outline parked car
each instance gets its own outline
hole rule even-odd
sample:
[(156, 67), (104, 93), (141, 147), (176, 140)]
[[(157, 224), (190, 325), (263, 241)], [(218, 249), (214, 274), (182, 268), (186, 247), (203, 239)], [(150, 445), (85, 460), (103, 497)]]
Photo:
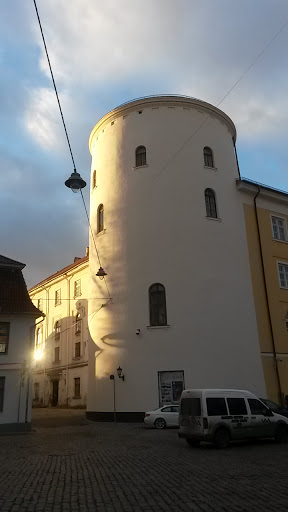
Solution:
[(283, 416), (288, 417), (288, 409), (284, 408), (280, 406), (276, 403), (272, 401), (265, 399), (260, 398), (261, 401), (274, 412)]
[(275, 413), (253, 394), (244, 390), (222, 389), (192, 389), (183, 391), (181, 395), (179, 422), (180, 427), (178, 436), (187, 440), (188, 444), (192, 446), (203, 441), (213, 442), (218, 448), (226, 448), (231, 441), (253, 438), (273, 438), (276, 442), (283, 443), (288, 441), (288, 417)]
[(158, 429), (163, 429), (167, 427), (179, 427), (179, 405), (172, 404), (170, 405), (166, 405), (153, 411), (149, 411), (145, 413), (144, 423), (145, 427), (149, 427), (153, 428), (154, 427)]

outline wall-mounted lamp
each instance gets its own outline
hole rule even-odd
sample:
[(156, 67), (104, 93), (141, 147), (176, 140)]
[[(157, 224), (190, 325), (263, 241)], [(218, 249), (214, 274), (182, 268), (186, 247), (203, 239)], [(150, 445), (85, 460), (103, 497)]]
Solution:
[(141, 333), (140, 329), (136, 329), (136, 335), (140, 335), (140, 331)]
[(118, 377), (124, 381), (124, 375), (122, 375), (122, 368), (119, 366), (117, 369), (117, 371)]

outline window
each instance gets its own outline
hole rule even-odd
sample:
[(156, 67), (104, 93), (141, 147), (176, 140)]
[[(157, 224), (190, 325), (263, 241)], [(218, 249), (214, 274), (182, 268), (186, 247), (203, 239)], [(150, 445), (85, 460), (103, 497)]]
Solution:
[(208, 417), (209, 416), (218, 416), (227, 415), (227, 408), (225, 400), (225, 398), (207, 398), (206, 400)]
[(227, 398), (227, 401), (230, 415), (247, 415), (247, 409), (244, 398)]
[(278, 263), (278, 271), (280, 283), (281, 287), (286, 288), (288, 288), (288, 264), (286, 264)]
[(204, 165), (208, 167), (214, 167), (213, 154), (213, 153), (210, 147), (204, 147), (203, 153), (204, 155)]
[(286, 241), (286, 221), (283, 219), (278, 217), (272, 216), (271, 218), (272, 222), (272, 226), (273, 238), (277, 240)]
[(4, 411), (3, 410), (4, 394), (5, 381), (5, 377), (0, 377), (0, 412)]
[(55, 322), (55, 340), (59, 340), (60, 338), (60, 333), (61, 331), (60, 332), (61, 325), (60, 327), (60, 322), (59, 320)]
[(285, 316), (285, 320), (287, 333), (288, 333), (288, 311)]
[(7, 354), (8, 350), (9, 335), (10, 327), (10, 323), (8, 322), (0, 322), (0, 354)]
[(80, 378), (74, 378), (74, 398), (80, 398)]
[(93, 171), (92, 182), (92, 189), (96, 188), (96, 170)]
[(103, 231), (104, 229), (104, 208), (103, 204), (101, 204), (98, 206), (97, 217), (97, 233), (99, 233)]
[(55, 291), (55, 306), (61, 304), (61, 289), (59, 289)]
[(217, 218), (217, 212), (216, 203), (215, 194), (213, 190), (209, 188), (208, 187), (205, 191), (205, 197), (206, 213), (207, 217), (213, 218)]
[(42, 343), (43, 339), (43, 326), (39, 326), (41, 327), (37, 328), (36, 335), (36, 345), (38, 346)]
[(146, 148), (143, 146), (138, 146), (135, 153), (136, 160), (135, 165), (136, 167), (140, 167), (146, 165)]
[(43, 299), (41, 298), (39, 298), (37, 303), (37, 307), (42, 313), (43, 311)]
[(58, 362), (60, 361), (59, 352), (60, 354), (60, 349), (59, 347), (55, 347), (55, 355), (54, 362)]
[(75, 358), (77, 358), (81, 357), (81, 354), (80, 349), (81, 345), (80, 342), (76, 342), (78, 343), (75, 343)]
[(76, 314), (75, 329), (75, 334), (80, 334), (81, 332), (81, 318), (80, 313), (78, 313)]
[(74, 297), (82, 296), (81, 295), (81, 280), (79, 279), (74, 282)]
[(263, 415), (268, 410), (263, 403), (256, 399), (250, 399), (249, 397), (248, 401), (252, 416), (253, 415)]
[(165, 288), (162, 284), (156, 283), (151, 285), (149, 289), (149, 295), (150, 317), (150, 326), (162, 326), (167, 325), (166, 300)]
[(38, 401), (39, 399), (39, 383), (36, 383), (35, 381), (34, 386), (34, 400)]
[(185, 398), (181, 400), (181, 414), (183, 415), (196, 416), (201, 416), (201, 409), (200, 398)]

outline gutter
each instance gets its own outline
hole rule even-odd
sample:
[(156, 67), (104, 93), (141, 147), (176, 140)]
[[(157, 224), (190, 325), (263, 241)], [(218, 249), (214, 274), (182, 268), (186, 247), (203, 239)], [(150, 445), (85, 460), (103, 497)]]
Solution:
[(261, 191), (261, 187), (257, 184), (258, 190), (254, 198), (254, 206), (257, 229), (258, 238), (259, 246), (261, 261), (261, 266), (263, 278), (265, 293), (266, 304), (267, 306), (269, 323), (271, 335), (273, 351), (273, 355), (274, 359), (276, 375), (277, 379), (278, 391), (281, 405), (284, 406), (283, 399), (283, 393), (281, 388), (281, 384), (278, 366), (277, 361), (277, 356), (275, 344), (271, 314), (268, 296), (267, 283), (265, 271), (264, 262), (260, 232), (259, 223), (257, 204), (257, 199)]

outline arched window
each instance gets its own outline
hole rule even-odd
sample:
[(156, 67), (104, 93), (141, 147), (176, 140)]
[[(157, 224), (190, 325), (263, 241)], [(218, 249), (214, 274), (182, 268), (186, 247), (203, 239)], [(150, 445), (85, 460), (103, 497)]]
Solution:
[(206, 213), (207, 217), (217, 218), (217, 214), (216, 201), (215, 194), (213, 190), (209, 188), (208, 187), (205, 191), (205, 197)]
[(59, 340), (60, 338), (60, 322), (58, 319), (55, 323), (55, 340)]
[(204, 147), (203, 154), (204, 152), (204, 165), (208, 167), (214, 167), (213, 154), (213, 153), (210, 147)]
[(75, 329), (75, 334), (80, 334), (81, 332), (81, 317), (80, 313), (78, 313), (76, 314)]
[(96, 188), (96, 170), (93, 171), (92, 182), (92, 189)]
[(97, 232), (99, 233), (104, 230), (104, 208), (103, 204), (101, 204), (98, 206), (97, 217)]
[(138, 167), (146, 165), (146, 148), (143, 146), (138, 146), (135, 153), (136, 159), (136, 164), (135, 162), (136, 167)]
[(41, 344), (43, 340), (43, 326), (41, 326), (37, 329), (36, 334), (36, 344), (37, 346)]
[(156, 284), (151, 285), (149, 289), (149, 297), (150, 319), (150, 326), (162, 326), (167, 325), (166, 299), (165, 288), (162, 284), (158, 283), (154, 283)]

